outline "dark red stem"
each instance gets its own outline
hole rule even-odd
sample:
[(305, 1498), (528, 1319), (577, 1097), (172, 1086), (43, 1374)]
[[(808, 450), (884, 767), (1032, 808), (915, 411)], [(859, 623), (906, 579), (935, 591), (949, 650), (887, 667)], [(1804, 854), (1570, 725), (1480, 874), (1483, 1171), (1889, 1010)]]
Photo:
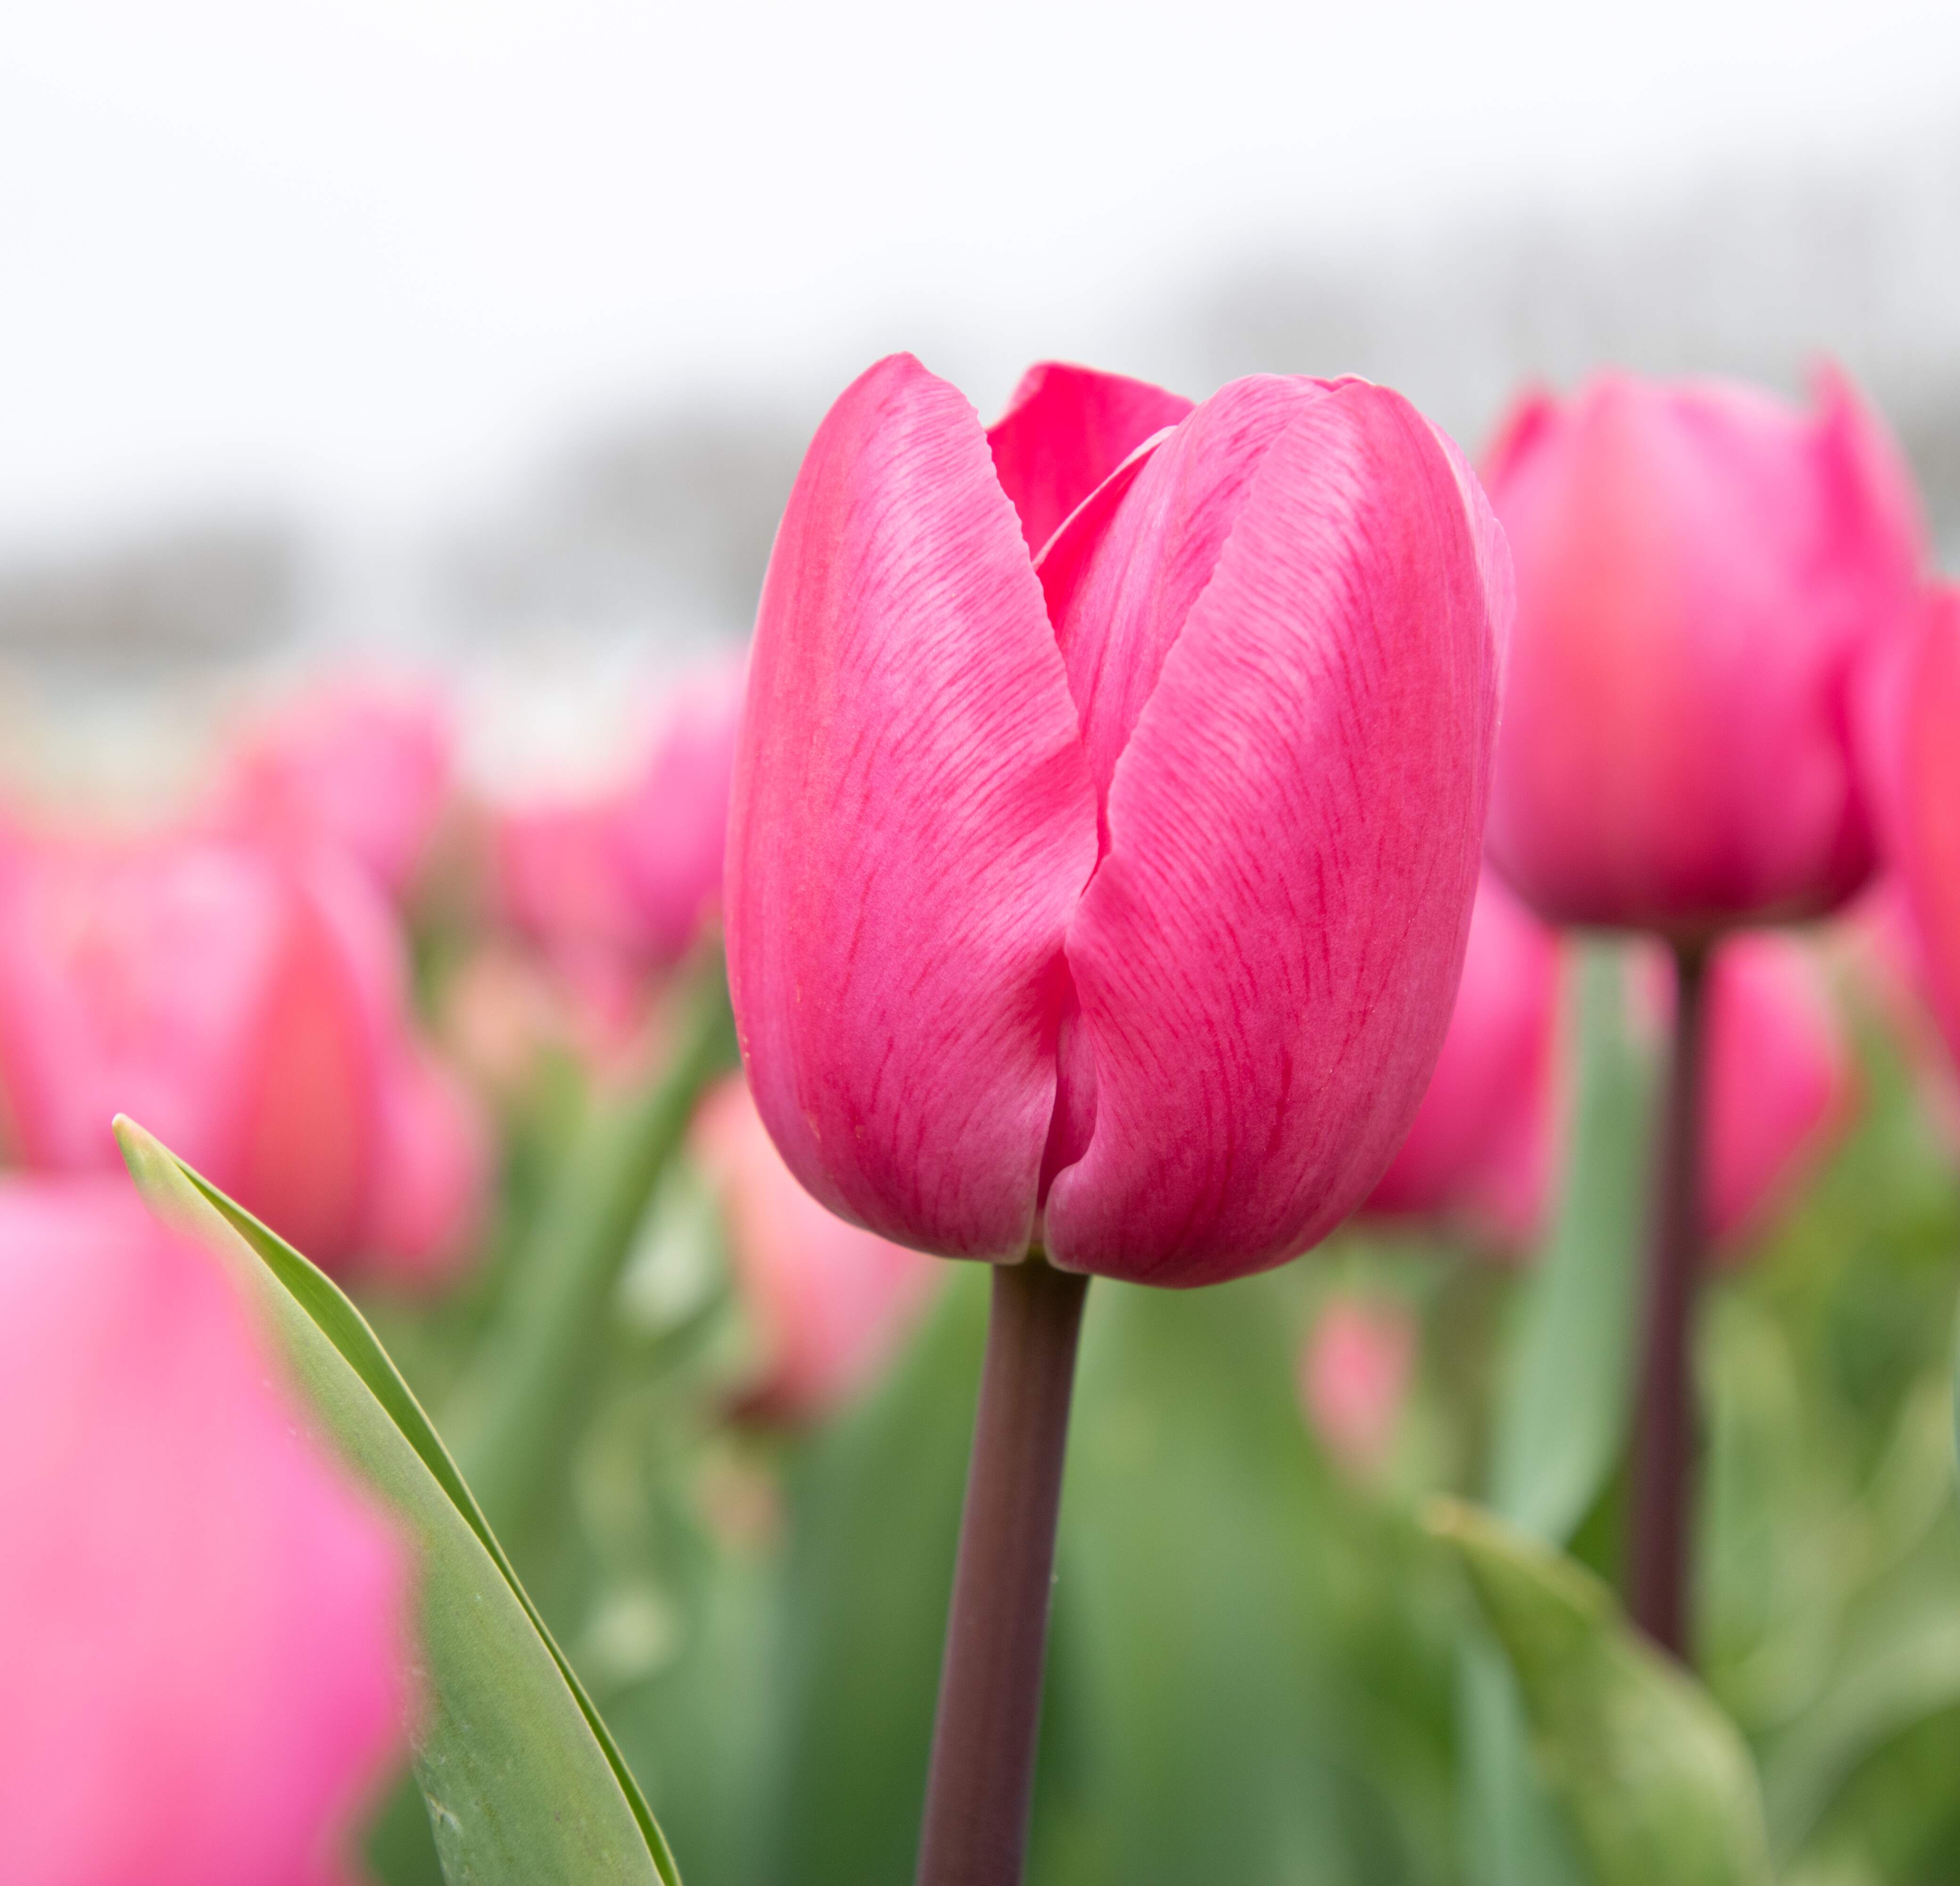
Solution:
[(1017, 1886), (1022, 1878), (1032, 1785), (1055, 1548), (1076, 1350), (1088, 1279), (1032, 1258), (994, 1267), (989, 1325), (943, 1664), (917, 1876), (918, 1886)]
[(1682, 944), (1676, 946), (1677, 996), (1657, 1172), (1656, 1210), (1651, 1229), (1644, 1349), (1636, 1421), (1629, 1514), (1628, 1604), (1634, 1621), (1655, 1643), (1685, 1662), (1690, 1657), (1691, 1573), (1698, 1430), (1693, 1370), (1694, 1310), (1706, 1245), (1702, 1162), (1707, 953), (1704, 946)]

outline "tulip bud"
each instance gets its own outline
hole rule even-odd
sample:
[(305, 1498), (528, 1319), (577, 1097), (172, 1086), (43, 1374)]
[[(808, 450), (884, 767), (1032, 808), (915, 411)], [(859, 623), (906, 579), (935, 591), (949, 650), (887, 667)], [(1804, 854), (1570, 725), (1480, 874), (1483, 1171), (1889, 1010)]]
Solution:
[(1337, 1294), (1323, 1306), (1313, 1323), (1300, 1360), (1300, 1393), (1309, 1425), (1327, 1453), (1344, 1470), (1360, 1479), (1373, 1476), (1387, 1463), (1408, 1393), (1416, 1351), (1418, 1332), (1414, 1318), (1405, 1307), (1390, 1299)]
[(1806, 416), (1752, 389), (1712, 381), (1662, 386), (1607, 374), (1567, 403), (1537, 396), (1514, 412), (1489, 456), (1485, 479), (1515, 558), (1518, 603), (1488, 840), (1494, 860), (1526, 899), (1553, 921), (1642, 927), (1692, 942), (1729, 924), (1780, 921), (1829, 911), (1858, 889), (1873, 864), (1875, 835), (1849, 749), (1853, 668), (1910, 622), (1920, 574), (1923, 535), (1910, 475), (1882, 427), (1841, 377), (1822, 376), (1816, 413)]
[(8, 1515), (8, 1544), (0, 1556), (0, 1666), (6, 1671), (6, 1706), (0, 1711), (0, 1816), (9, 1886), (244, 1886), (339, 1878), (355, 1820), (403, 1749), (409, 1694), (406, 1555), (390, 1526), (312, 1442), (214, 1261), (149, 1219), (126, 1181), (103, 1178), (0, 1181), (0, 1503)]
[(1371, 1190), (1412, 1119), (1447, 1026), (1475, 884), (1510, 579), (1500, 535), (1455, 448), (1398, 395), (1363, 383), (1263, 378), (1232, 385), (1121, 463), (1049, 540), (1038, 563), (976, 415), (954, 390), (903, 355), (872, 367), (832, 408), (799, 472), (765, 578), (736, 765), (726, 888), (730, 981), (744, 1057), (760, 1112), (791, 1169), (829, 1207), (888, 1238), (943, 1254), (1013, 1261), (1036, 1242), (1061, 1267), (1176, 1286), (1214, 1282), (1282, 1261), (1322, 1237)]
[(1462, 975), (1443, 1048), (1410, 1134), (1363, 1208), (1370, 1216), (1437, 1217), (1465, 1226), (1479, 1242), (1503, 1252), (1529, 1246), (1542, 1228), (1563, 1137), (1564, 1094), (1559, 1063), (1561, 959), (1558, 940), (1487, 868), (1479, 884)]
[(126, 846), (41, 845), (0, 875), (0, 1105), (22, 1162), (48, 1172), (119, 1168), (110, 1121), (125, 1112), (316, 1261), (332, 1267), (358, 1255), (414, 1277), (438, 1271), (462, 1248), (480, 1205), (488, 1159), (483, 1129), (461, 1091), (432, 1073), (409, 1024), (401, 939), (374, 883), (347, 859), (320, 851), (301, 863), (238, 842), (168, 837)]
[(217, 821), (220, 830), (301, 851), (322, 844), (343, 852), (370, 871), (382, 889), (396, 898), (409, 888), (426, 857), (446, 802), (452, 774), (452, 736), (444, 707), (431, 692), (352, 679), (313, 688), (251, 727), (230, 756), (218, 794)]
[(1874, 735), (1873, 771), (1882, 776), (1877, 788), (1889, 812), (1888, 835), (1916, 946), (1914, 954), (1930, 1003), (1955, 1055), (1960, 1057), (1960, 587), (1940, 586), (1930, 594), (1897, 669), (1897, 685)]
[(930, 1260), (849, 1224), (822, 1209), (799, 1185), (774, 1149), (743, 1081), (733, 1078), (708, 1096), (692, 1130), (692, 1146), (721, 1204), (733, 1276), (758, 1334), (761, 1358), (743, 1399), (752, 1411), (793, 1423), (816, 1419), (839, 1406), (871, 1379), (916, 1319), (939, 1276)]

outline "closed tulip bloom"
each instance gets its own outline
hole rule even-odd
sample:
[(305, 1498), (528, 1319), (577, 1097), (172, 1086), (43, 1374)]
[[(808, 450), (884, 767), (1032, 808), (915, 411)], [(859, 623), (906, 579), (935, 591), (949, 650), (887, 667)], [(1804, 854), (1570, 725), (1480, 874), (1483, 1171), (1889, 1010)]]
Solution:
[(1515, 558), (1518, 606), (1488, 834), (1492, 858), (1526, 899), (1553, 921), (1643, 927), (1691, 941), (1728, 925), (1783, 921), (1828, 911), (1855, 891), (1871, 870), (1875, 836), (1849, 745), (1853, 667), (1911, 620), (1920, 574), (1922, 533), (1910, 477), (1882, 428), (1841, 376), (1825, 373), (1808, 415), (1745, 386), (1713, 381), (1659, 384), (1605, 374), (1567, 402), (1536, 396), (1513, 415), (1489, 458), (1484, 478)]
[(228, 757), (216, 808), (220, 829), (286, 846), (332, 846), (359, 862), (392, 896), (408, 890), (428, 854), (447, 799), (453, 771), (453, 734), (444, 705), (431, 691), (376, 680), (348, 679), (317, 685), (251, 726)]
[(126, 1179), (0, 1181), (0, 1498), (8, 1515), (7, 1547), (0, 1554), (0, 1665), (6, 1672), (6, 1706), (0, 1711), (0, 1818), (8, 1886), (323, 1886), (350, 1877), (355, 1824), (405, 1751), (409, 1695), (406, 1555), (390, 1525), (310, 1438), (215, 1259), (148, 1218)]
[(672, 966), (686, 953), (719, 908), (736, 733), (742, 697), (742, 665), (733, 662), (692, 681), (672, 698), (642, 757), (625, 781), (602, 794), (514, 807), (498, 817), (495, 841), (501, 900), (509, 920), (573, 969), (597, 959), (631, 976)]
[(303, 865), (249, 844), (167, 837), (120, 846), (40, 845), (0, 879), (0, 1116), (24, 1164), (56, 1172), (120, 1169), (110, 1121), (125, 1112), (317, 1261), (332, 1267), (358, 1256), (410, 1277), (438, 1271), (463, 1248), (481, 1203), (488, 1148), (473, 1108), (460, 1089), (432, 1073), (408, 1019), (399, 936), (376, 886), (348, 860), (318, 854)]
[(1939, 586), (1928, 596), (1914, 634), (1897, 666), (1897, 682), (1875, 736), (1881, 751), (1874, 756), (1887, 809), (1889, 845), (1912, 938), (1911, 957), (1953, 1054), (1960, 1057), (1960, 587)]
[(691, 1131), (692, 1147), (716, 1192), (721, 1209), (734, 1279), (758, 1336), (759, 1360), (743, 1398), (751, 1411), (791, 1423), (815, 1420), (840, 1406), (873, 1378), (919, 1315), (940, 1274), (931, 1260), (843, 1221), (817, 1204), (781, 1162), (740, 1079), (731, 1079), (708, 1096)]
[(1371, 1190), (1414, 1117), (1449, 1020), (1476, 880), (1510, 577), (1500, 533), (1455, 449), (1397, 394), (1366, 383), (1265, 377), (1233, 384), (1126, 458), (1034, 558), (978, 419), (958, 392), (902, 355), (876, 365), (842, 395), (817, 432), (791, 495), (765, 583), (736, 767), (726, 889), (731, 991), (756, 1104), (791, 1169), (826, 1205), (886, 1237), (945, 1255), (1013, 1261), (1036, 1243), (1061, 1267), (1173, 1286), (1208, 1283), (1280, 1261), (1321, 1237)]
[(1371, 1216), (1437, 1217), (1464, 1226), (1481, 1242), (1505, 1251), (1529, 1245), (1542, 1226), (1561, 1142), (1564, 1093), (1559, 1065), (1561, 953), (1557, 940), (1487, 868), (1478, 887), (1462, 975), (1443, 1048), (1410, 1134), (1363, 1207)]

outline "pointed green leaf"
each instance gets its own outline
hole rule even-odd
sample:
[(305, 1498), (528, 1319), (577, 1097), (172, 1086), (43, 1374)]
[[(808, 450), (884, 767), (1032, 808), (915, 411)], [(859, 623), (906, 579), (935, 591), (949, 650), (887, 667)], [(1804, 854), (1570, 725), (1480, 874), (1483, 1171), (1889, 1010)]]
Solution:
[(678, 1872), (641, 1793), (593, 1706), (530, 1602), (439, 1437), (364, 1318), (332, 1282), (277, 1236), (196, 1175), (134, 1122), (119, 1118), (116, 1129), (128, 1166), (151, 1210), (218, 1255), (282, 1351), (296, 1386), (331, 1441), (408, 1525), (418, 1549), (420, 1641), (425, 1688), (416, 1740), (416, 1770), (447, 1878), (453, 1886), (530, 1886), (550, 1880), (677, 1886)]
[(1598, 1886), (1768, 1886), (1771, 1876), (1761, 1792), (1749, 1752), (1736, 1728), (1689, 1675), (1633, 1635), (1608, 1589), (1573, 1561), (1509, 1531), (1490, 1515), (1454, 1502), (1438, 1501), (1430, 1511), (1430, 1528), (1459, 1553), (1478, 1600), (1517, 1677), (1542, 1772), (1564, 1805)]

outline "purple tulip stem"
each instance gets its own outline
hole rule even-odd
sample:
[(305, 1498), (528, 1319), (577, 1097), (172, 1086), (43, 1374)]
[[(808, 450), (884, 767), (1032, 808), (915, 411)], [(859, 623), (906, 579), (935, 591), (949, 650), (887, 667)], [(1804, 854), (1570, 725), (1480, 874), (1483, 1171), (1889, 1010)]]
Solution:
[(1702, 1163), (1702, 1092), (1706, 1042), (1707, 949), (1703, 944), (1676, 945), (1677, 997), (1656, 1179), (1658, 1192), (1650, 1249), (1645, 1341), (1636, 1420), (1629, 1512), (1628, 1605), (1634, 1621), (1655, 1644), (1685, 1662), (1689, 1659), (1690, 1592), (1697, 1432), (1693, 1373), (1694, 1312), (1706, 1243)]
[(1032, 1258), (994, 1267), (988, 1329), (942, 1669), (916, 1881), (918, 1886), (1017, 1886), (1022, 1877), (1032, 1786), (1056, 1536), (1075, 1356), (1088, 1278)]

